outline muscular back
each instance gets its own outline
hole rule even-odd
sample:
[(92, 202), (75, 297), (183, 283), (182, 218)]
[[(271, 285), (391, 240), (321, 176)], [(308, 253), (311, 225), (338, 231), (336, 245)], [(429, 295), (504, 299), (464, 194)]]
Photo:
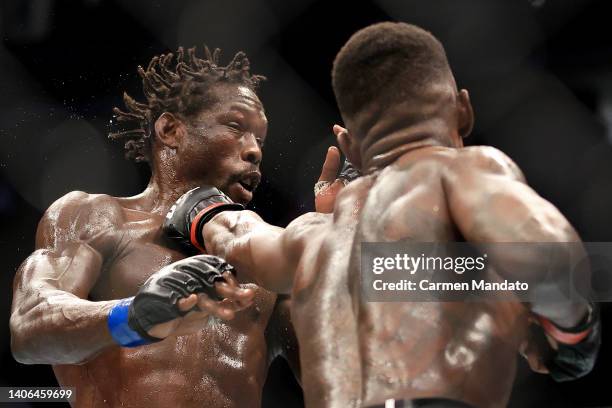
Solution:
[[(502, 154), (489, 148), (448, 149), (436, 147), (418, 149), (407, 153), (390, 166), (375, 174), (363, 177), (347, 186), (338, 196), (332, 221), (318, 234), (312, 234), (299, 266), (294, 287), (294, 321), (301, 345), (303, 373), (311, 364), (323, 379), (317, 382), (315, 373), (311, 382), (304, 378), (306, 397), (315, 406), (351, 406), (380, 404), (389, 398), (443, 397), (466, 401), (477, 406), (504, 406), (510, 393), (519, 345), (524, 338), (526, 325), (525, 310), (519, 303), (502, 302), (482, 303), (426, 303), (382, 303), (366, 302), (361, 299), (359, 253), (361, 242), (380, 242), (406, 239), (421, 242), (462, 241), (451, 209), (445, 179), (457, 164), (466, 159), (493, 162), (497, 166), (511, 166), (495, 157)], [(326, 364), (335, 366), (339, 378), (333, 379)], [(331, 381), (330, 389), (325, 389), (323, 380)], [(355, 336), (347, 335), (346, 330), (354, 330)], [(306, 344), (318, 339), (311, 348)], [(332, 390), (342, 390), (343, 397)], [(331, 338), (335, 346), (324, 341)]]
[[(184, 257), (181, 253), (168, 247), (161, 234), (162, 217), (145, 210), (137, 199), (119, 199), (103, 195), (72, 193), (51, 206), (40, 225), (37, 240), (38, 249), (25, 263), (16, 279), (14, 308), (12, 322), (14, 328), (40, 325), (41, 311), (57, 324), (47, 324), (48, 342), (58, 342), (57, 355), (31, 357), (33, 361), (53, 363), (59, 384), (76, 386), (76, 407), (120, 406), (131, 407), (179, 406), (184, 407), (241, 407), (259, 403), (267, 369), (266, 346), (264, 332), (273, 309), (276, 297), (268, 292), (258, 289), (253, 306), (237, 314), (234, 320), (225, 322), (211, 318), (207, 327), (194, 334), (168, 338), (161, 342), (131, 349), (109, 344), (89, 356), (75, 355), (69, 358), (71, 343), (75, 348), (87, 339), (70, 337), (90, 323), (92, 337), (108, 336), (104, 319), (108, 301), (135, 295), (138, 288), (149, 276), (164, 266)], [(81, 364), (57, 364), (66, 360), (75, 360)], [(73, 305), (53, 308), (53, 299), (64, 305)]]
[[(478, 406), (504, 406), (510, 393), (517, 351), (524, 334), (525, 325), (524, 310), (519, 304), (504, 302), (465, 302), (379, 303), (358, 301), (356, 305), (363, 367), (364, 399), (372, 402), (401, 397), (413, 398), (438, 396), (463, 400)], [(469, 167), (470, 155), (482, 155), (482, 160), (495, 160), (488, 155), (492, 149), (473, 148), (461, 149), (428, 148), (415, 151), (406, 155), (378, 175), (364, 206), (353, 251), (358, 253), (358, 243), (392, 241), (407, 239), (419, 242), (432, 242), (459, 241), (463, 239), (456, 226), (449, 206), (445, 183), (446, 174), (464, 160)], [(359, 265), (353, 261), (350, 273), (352, 282), (358, 281)], [(357, 300), (361, 293), (358, 287), (353, 286), (352, 297)]]

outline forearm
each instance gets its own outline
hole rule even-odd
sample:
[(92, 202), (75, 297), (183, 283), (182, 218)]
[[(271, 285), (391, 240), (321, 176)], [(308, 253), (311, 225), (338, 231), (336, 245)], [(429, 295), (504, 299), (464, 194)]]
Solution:
[(443, 183), (453, 221), (464, 239), (480, 247), (488, 256), (487, 262), (503, 279), (518, 280), (529, 285), (530, 306), (533, 312), (545, 317), (562, 327), (572, 327), (584, 317), (588, 309), (586, 299), (590, 293), (590, 269), (585, 261), (587, 257), (579, 236), (568, 221), (555, 206), (540, 196), (527, 185), (520, 171), (514, 163), (500, 152), (490, 148), (464, 149), (464, 157), (453, 164), (444, 175)]
[[(249, 266), (250, 261), (248, 252), (245, 247), (244, 242), (251, 230), (243, 225), (241, 225), (241, 212), (232, 212), (228, 211), (219, 214), (202, 227), (201, 233), (204, 238), (207, 253), (224, 258), (233, 265), (237, 264)], [(237, 241), (241, 240), (242, 244)]]
[[(542, 263), (541, 258), (532, 258), (530, 264), (534, 265), (534, 269), (542, 268), (544, 272), (538, 271), (540, 276), (548, 272), (544, 278), (540, 277), (533, 279), (529, 283), (531, 294), (530, 309), (535, 313), (551, 321), (560, 327), (567, 328), (575, 327), (584, 319), (588, 312), (591, 289), (591, 276), (589, 264), (585, 261), (589, 258), (581, 242), (564, 242), (566, 243), (534, 244), (548, 249), (532, 255), (543, 258), (548, 255), (549, 263)], [(528, 263), (525, 268), (530, 268)]]
[(546, 317), (562, 327), (571, 327), (580, 321), (587, 312), (587, 298), (590, 292), (590, 270), (586, 262), (587, 254), (578, 235), (564, 219), (549, 223), (531, 218), (525, 222), (516, 222), (513, 228), (507, 228), (508, 235), (500, 239), (494, 236), (489, 236), (486, 243), (489, 264), (499, 271), (503, 271), (505, 277), (519, 280), (529, 285), (530, 308), (536, 313)]
[(12, 352), (18, 361), (29, 364), (41, 363), (48, 364), (66, 364), (83, 362), (113, 343), (106, 324), (107, 315), (115, 301), (107, 302), (93, 302), (86, 300), (89, 292), (97, 280), (102, 266), (102, 258), (98, 252), (83, 242), (64, 243), (59, 249), (39, 249), (26, 259), (17, 272), (14, 282), (12, 311), (10, 322)]
[(283, 247), (283, 235), (284, 229), (267, 224), (256, 214), (250, 211), (227, 211), (217, 215), (203, 227), (202, 232), (207, 251), (211, 254), (222, 257), (235, 267), (239, 273), (243, 273), (249, 276), (260, 286), (278, 293), (286, 293), (290, 291), (294, 268), (287, 264), (287, 254)]
[[(568, 327), (577, 322), (585, 315), (588, 302), (575, 294), (587, 296), (590, 291), (590, 271), (584, 262), (587, 258), (581, 239), (564, 216), (550, 203), (539, 196), (524, 183), (513, 182), (505, 187), (488, 179), (488, 184), (493, 191), (455, 193), (454, 217), (465, 239), (480, 246), (488, 257), (487, 263), (495, 268), (503, 278), (522, 281), (528, 284), (532, 310), (552, 320), (560, 325)], [(559, 294), (567, 294), (562, 300)]]
[(254, 212), (245, 210), (242, 205), (234, 203), (224, 194), (215, 187), (205, 186), (190, 191), (181, 197), (167, 214), (164, 229), (167, 236), (190, 250), (196, 249), (223, 258), (235, 267), (240, 274), (248, 275), (255, 283), (275, 292), (286, 293), (290, 290), (294, 271), (294, 254), (286, 249), (291, 248), (284, 229), (267, 224)]
[(76, 364), (84, 362), (93, 357), (105, 348), (115, 344), (107, 327), (107, 317), (110, 310), (117, 301), (92, 302), (63, 291), (48, 288), (37, 292), (32, 291), (25, 300), (15, 307), (10, 319), (11, 339), (11, 347), (16, 360), (25, 364)]

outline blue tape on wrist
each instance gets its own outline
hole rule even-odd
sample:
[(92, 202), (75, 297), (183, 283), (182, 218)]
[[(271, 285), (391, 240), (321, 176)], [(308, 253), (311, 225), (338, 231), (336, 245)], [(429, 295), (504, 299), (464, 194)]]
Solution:
[(128, 325), (128, 314), (129, 308), (134, 298), (132, 297), (121, 300), (115, 305), (113, 307), (107, 317), (107, 323), (109, 331), (115, 342), (124, 347), (135, 347), (151, 343), (150, 341), (142, 337)]

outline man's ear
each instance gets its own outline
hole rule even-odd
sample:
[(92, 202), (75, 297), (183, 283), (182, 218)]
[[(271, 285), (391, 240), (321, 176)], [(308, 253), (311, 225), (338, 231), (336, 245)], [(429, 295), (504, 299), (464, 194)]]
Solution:
[(167, 112), (163, 112), (155, 122), (155, 128), (156, 140), (160, 142), (164, 145), (171, 148), (175, 148), (179, 145), (181, 140), (184, 136), (185, 131), (185, 127), (181, 120), (171, 113)]
[(470, 134), (473, 129), (474, 123), (474, 114), (469, 95), (468, 90), (462, 89), (457, 96), (457, 119), (458, 133), (462, 138), (466, 138)]
[(337, 138), (338, 144), (342, 152), (346, 157), (357, 169), (361, 169), (362, 164), (361, 159), (360, 145), (351, 133), (346, 129), (342, 128), (342, 131), (335, 132)]

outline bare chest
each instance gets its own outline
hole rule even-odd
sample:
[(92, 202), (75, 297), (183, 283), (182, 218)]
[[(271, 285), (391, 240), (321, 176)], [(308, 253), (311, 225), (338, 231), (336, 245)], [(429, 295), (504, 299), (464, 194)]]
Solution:
[(113, 228), (103, 232), (95, 240), (94, 245), (98, 251), (103, 254), (104, 260), (103, 269), (97, 282), (90, 294), (91, 300), (105, 300), (122, 298), (135, 295), (138, 289), (147, 278), (165, 266), (186, 256), (178, 250), (170, 248), (171, 244), (164, 239), (162, 232), (162, 218), (154, 215), (146, 217), (141, 215), (135, 216), (128, 213), (124, 222)]
[[(97, 301), (126, 298), (135, 295), (140, 287), (150, 276), (166, 266), (188, 256), (163, 237), (162, 225), (163, 219), (159, 216), (151, 215), (144, 217), (140, 213), (136, 216), (128, 214), (126, 221), (117, 227), (107, 231), (97, 237), (95, 243), (104, 257), (104, 266), (96, 283), (89, 296), (91, 300)], [(247, 282), (241, 281), (242, 284), (252, 285), (256, 290), (256, 296), (253, 306), (241, 312), (227, 327), (242, 326), (245, 331), (250, 324), (264, 325), (263, 329), (271, 312), (275, 299), (275, 295)]]

